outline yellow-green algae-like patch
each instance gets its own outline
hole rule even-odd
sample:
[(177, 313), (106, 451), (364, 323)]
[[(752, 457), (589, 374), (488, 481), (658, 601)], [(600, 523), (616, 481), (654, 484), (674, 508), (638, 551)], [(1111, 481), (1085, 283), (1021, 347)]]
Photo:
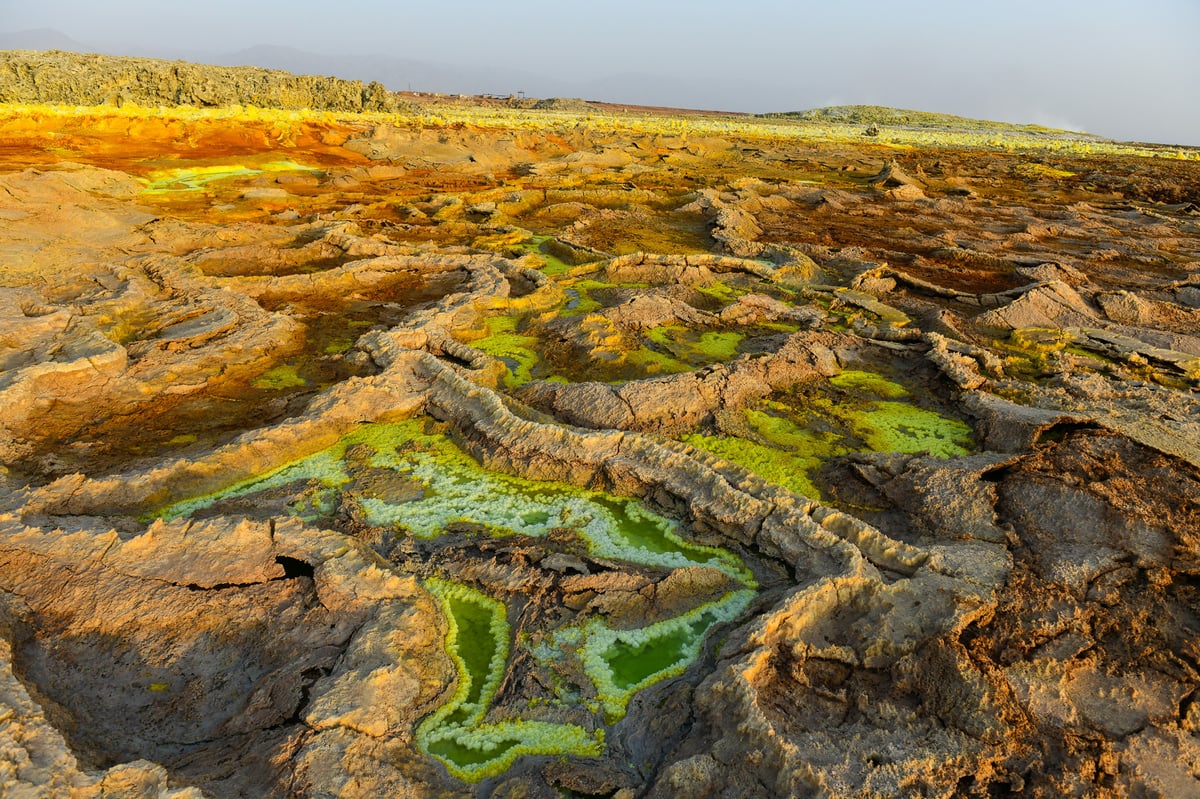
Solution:
[[(624, 362), (638, 371), (637, 377), (677, 374), (692, 371), (693, 367), (669, 354), (643, 346), (625, 353)], [(616, 383), (626, 383), (630, 376), (624, 376), (609, 382)]]
[(316, 173), (320, 170), (290, 161), (283, 160), (267, 162), (252, 168), (241, 164), (232, 164), (186, 167), (155, 170), (142, 180), (144, 193), (157, 194), (185, 191), (197, 191), (205, 188), (208, 184), (226, 179), (252, 177), (271, 172), (293, 172)]
[(746, 434), (741, 436), (685, 435), (683, 441), (755, 472), (764, 479), (811, 498), (822, 499), (811, 476), (826, 460), (853, 452), (877, 451), (950, 457), (967, 454), (975, 448), (971, 428), (962, 421), (913, 404), (906, 388), (874, 372), (847, 371), (829, 380), (837, 391), (827, 394), (788, 398), (788, 402), (766, 400), (743, 411)]
[(635, 283), (615, 284), (592, 279), (574, 279), (563, 282), (566, 301), (550, 313), (581, 318), (580, 327), (596, 345), (586, 360), (556, 358), (556, 353), (546, 351), (545, 343), (538, 333), (537, 323), (529, 313), (488, 317), (485, 321), (486, 333), (482, 338), (471, 340), (471, 345), (503, 362), (508, 367), (502, 381), (506, 388), (512, 388), (536, 379), (565, 382), (571, 380), (605, 380), (616, 383), (653, 376), (684, 373), (706, 365), (728, 361), (737, 356), (747, 333), (733, 330), (692, 330), (682, 325), (660, 326), (648, 331), (642, 344), (631, 349), (609, 319), (595, 313), (605, 305), (593, 297), (591, 292), (643, 286)]
[(714, 280), (695, 287), (696, 292), (706, 297), (718, 308), (723, 308), (733, 303), (740, 297), (750, 293), (750, 289), (744, 286), (735, 286), (721, 280)]
[(540, 271), (550, 276), (562, 275), (575, 267), (550, 252), (547, 242), (552, 242), (554, 237), (547, 235), (533, 235), (530, 241), (510, 248), (514, 253), (532, 254), (544, 261)]
[(292, 364), (283, 364), (267, 371), (251, 382), (254, 388), (262, 390), (285, 390), (290, 388), (303, 387), (309, 383), (299, 374), (298, 365)]
[(902, 386), (889, 380), (877, 373), (855, 370), (847, 370), (831, 378), (829, 382), (838, 388), (870, 394), (887, 399), (896, 399), (908, 396), (908, 391)]
[(473, 347), (503, 362), (508, 369), (504, 379), (505, 386), (510, 388), (524, 384), (533, 379), (532, 370), (542, 362), (536, 350), (538, 342), (537, 337), (517, 332), (518, 319), (511, 316), (492, 316), (485, 320), (488, 333), (485, 337), (472, 342)]
[(737, 436), (718, 436), (699, 434), (688, 434), (681, 439), (686, 443), (748, 469), (763, 479), (806, 497), (820, 501), (820, 493), (809, 476), (812, 471), (819, 468), (823, 461), (820, 454), (825, 448), (790, 450), (764, 444)]
[(695, 331), (683, 326), (662, 326), (654, 328), (647, 332), (647, 339), (661, 346), (677, 359), (692, 366), (704, 365), (731, 360), (738, 354), (738, 346), (745, 337), (745, 333), (738, 331), (721, 331), (715, 330)]
[(603, 728), (590, 732), (578, 725), (521, 719), (485, 722), (487, 711), (503, 676), (508, 658), (510, 631), (503, 604), (467, 586), (436, 579), (427, 581), (424, 586), (439, 599), (448, 624), (446, 648), (458, 671), (458, 684), (454, 697), (418, 725), (416, 739), (419, 748), (443, 763), (451, 774), (465, 781), (474, 782), (503, 773), (521, 755), (561, 755), (598, 756), (603, 750)]
[(973, 446), (971, 429), (960, 420), (949, 418), (904, 402), (876, 402), (874, 408), (857, 414), (847, 414), (847, 421), (855, 432), (866, 444), (866, 448), (872, 451), (917, 454), (927, 453), (935, 457), (951, 457), (967, 454)]
[(834, 403), (829, 412), (843, 420), (871, 451), (916, 454), (926, 453), (936, 457), (952, 457), (967, 454), (975, 447), (971, 428), (964, 422), (918, 406), (909, 401), (901, 401), (909, 396), (908, 391), (902, 386), (872, 372), (848, 371), (831, 379), (833, 385), (868, 398), (860, 410), (848, 403)]

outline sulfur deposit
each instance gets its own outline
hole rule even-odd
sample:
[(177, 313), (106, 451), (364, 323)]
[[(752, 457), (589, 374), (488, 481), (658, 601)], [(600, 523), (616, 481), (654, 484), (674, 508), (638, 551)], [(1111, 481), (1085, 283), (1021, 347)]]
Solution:
[(603, 114), (592, 106), (526, 110), (445, 106), (393, 114), (0, 106), (0, 795), (18, 797), (778, 797), (1182, 797), (1200, 793), (1200, 158), (1184, 150), (1145, 151), (1007, 131), (861, 135), (819, 122)]

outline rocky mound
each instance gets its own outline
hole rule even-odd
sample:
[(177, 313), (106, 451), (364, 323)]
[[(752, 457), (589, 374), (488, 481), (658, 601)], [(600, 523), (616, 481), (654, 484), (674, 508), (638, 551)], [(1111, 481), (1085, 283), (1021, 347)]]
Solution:
[(0, 51), (0, 103), (87, 105), (110, 105), (224, 107), (241, 105), (285, 109), (305, 109), (355, 112), (372, 111), (383, 112), (399, 110), (403, 105), (379, 83), (344, 80), (332, 77), (302, 76), (256, 67), (223, 67), (152, 59), (50, 51), (19, 51)]

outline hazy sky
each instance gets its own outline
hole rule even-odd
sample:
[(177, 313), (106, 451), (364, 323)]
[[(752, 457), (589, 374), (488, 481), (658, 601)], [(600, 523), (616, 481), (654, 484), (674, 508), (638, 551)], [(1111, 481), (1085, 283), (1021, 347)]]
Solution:
[(99, 51), (187, 57), (205, 53), (231, 53), (260, 44), (283, 45), (329, 55), (385, 55), (480, 72), (480, 67), (496, 70), (497, 80), (501, 93), (521, 89), (543, 96), (546, 89), (576, 88), (591, 99), (695, 106), (753, 112), (801, 109), (831, 104), (870, 103), (1080, 129), (1117, 138), (1200, 145), (1200, 0), (857, 0), (853, 3), (749, 0), (613, 0), (584, 3), (574, 0), (407, 2), (400, 0), (208, 0), (184, 3), (174, 0), (0, 0), (0, 33), (51, 27)]

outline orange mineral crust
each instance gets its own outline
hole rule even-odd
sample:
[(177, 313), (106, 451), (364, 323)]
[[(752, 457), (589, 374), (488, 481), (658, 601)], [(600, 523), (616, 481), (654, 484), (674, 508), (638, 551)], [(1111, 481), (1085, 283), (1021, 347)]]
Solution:
[(113, 105), (0, 105), (0, 796), (223, 797), (538, 796), (677, 797), (1107, 797), (1200, 795), (1200, 210), (1200, 155), (1192, 149), (1115, 143), (1083, 134), (863, 107), (770, 118), (566, 101), (431, 98), (322, 83), (328, 94), (376, 111), (138, 105), (130, 82)]

